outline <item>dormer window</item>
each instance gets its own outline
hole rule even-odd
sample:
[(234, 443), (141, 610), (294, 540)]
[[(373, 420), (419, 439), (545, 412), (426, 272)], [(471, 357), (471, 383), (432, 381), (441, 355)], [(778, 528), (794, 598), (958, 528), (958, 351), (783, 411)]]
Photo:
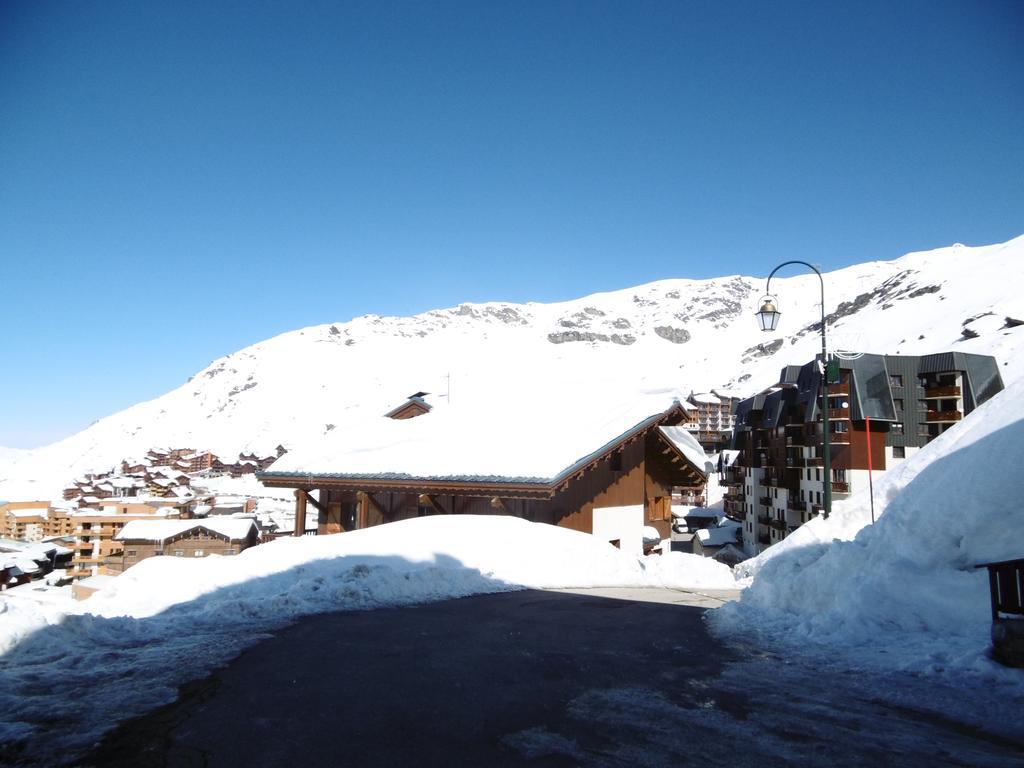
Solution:
[(414, 418), (428, 413), (433, 407), (424, 399), (430, 394), (426, 392), (416, 392), (408, 397), (407, 401), (386, 414), (385, 417), (400, 420)]

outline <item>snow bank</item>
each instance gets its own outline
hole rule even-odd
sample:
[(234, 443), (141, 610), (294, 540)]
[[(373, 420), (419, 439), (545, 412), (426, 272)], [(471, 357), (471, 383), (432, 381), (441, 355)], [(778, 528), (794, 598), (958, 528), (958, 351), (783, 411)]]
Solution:
[(504, 516), (430, 516), (333, 536), (282, 539), (250, 549), (234, 557), (181, 558), (159, 557), (142, 561), (85, 602), (53, 604), (9, 596), (0, 600), (0, 691), (0, 744), (30, 739), (48, 723), (62, 722), (62, 729), (49, 732), (44, 744), (55, 753), (84, 748), (119, 721), (174, 699), (179, 684), (203, 676), (273, 630), (303, 615), (330, 611), (384, 607), (523, 588), (582, 588), (602, 586), (655, 586), (731, 589), (735, 584), (730, 568), (704, 558), (677, 553), (637, 559), (587, 534)]
[(989, 594), (986, 572), (973, 567), (976, 563), (1024, 557), (1024, 475), (1021, 471), (1021, 447), (1024, 443), (1024, 382), (1017, 382), (884, 477), (875, 489), (877, 524), (870, 525), (869, 497), (862, 493), (837, 508), (829, 520), (815, 519), (760, 556), (737, 567), (737, 574), (753, 580), (740, 601), (716, 611), (711, 623), (725, 632), (755, 629), (776, 640), (806, 645), (807, 641), (832, 649), (840, 647), (852, 658), (910, 670), (975, 672), (1012, 681), (1024, 688), (1024, 674), (999, 667), (987, 657), (990, 627)]

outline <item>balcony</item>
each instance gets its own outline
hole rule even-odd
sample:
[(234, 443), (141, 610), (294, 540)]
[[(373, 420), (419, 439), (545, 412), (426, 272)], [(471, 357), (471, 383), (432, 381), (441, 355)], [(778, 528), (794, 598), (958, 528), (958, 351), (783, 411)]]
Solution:
[(850, 493), (850, 485), (848, 482), (832, 481), (832, 488), (833, 492), (840, 493)]
[(962, 394), (961, 387), (953, 385), (938, 386), (926, 388), (924, 396), (925, 399), (954, 398), (959, 398)]
[(765, 506), (772, 507), (774, 503), (773, 497), (765, 496), (759, 498), (759, 504)]
[(758, 524), (764, 526), (770, 526), (772, 522), (772, 517), (765, 515), (758, 515), (757, 520)]
[(787, 528), (787, 523), (783, 520), (773, 519), (769, 524), (770, 527), (775, 529), (781, 532), (785, 532)]
[(829, 408), (829, 419), (832, 420), (842, 419), (847, 420), (850, 418), (850, 408)]
[(795, 499), (790, 499), (788, 502), (787, 507), (789, 510), (802, 512), (807, 510), (807, 502)]
[(761, 534), (757, 536), (758, 543), (765, 545), (770, 545), (771, 541), (769, 535), (765, 534)]
[(963, 417), (961, 412), (957, 410), (945, 411), (938, 411), (928, 410), (926, 416), (926, 420), (929, 422), (952, 422), (961, 420)]
[(837, 384), (832, 384), (828, 385), (828, 393), (829, 397), (835, 396), (846, 395), (848, 396), (850, 391), (848, 382), (845, 382)]

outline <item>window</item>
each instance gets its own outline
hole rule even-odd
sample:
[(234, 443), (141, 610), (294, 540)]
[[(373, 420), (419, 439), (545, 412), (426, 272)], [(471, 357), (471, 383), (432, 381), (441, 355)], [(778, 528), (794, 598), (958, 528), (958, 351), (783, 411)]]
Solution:
[(204, 556), (204, 550), (200, 549), (196, 549), (193, 554), (196, 557), (200, 557)]
[(890, 380), (890, 386), (895, 387), (903, 388), (903, 380), (901, 375), (895, 374), (891, 374), (889, 378)]
[(184, 556), (184, 551), (182, 550), (175, 550), (173, 553), (174, 556), (179, 557)]
[(896, 422), (890, 425), (890, 430), (891, 434), (898, 435), (904, 435), (904, 430), (902, 422)]
[(816, 468), (815, 473), (815, 480), (820, 482), (821, 480), (821, 470)]
[(136, 556), (137, 552), (136, 550), (125, 550), (125, 556)]
[(905, 458), (905, 447), (901, 446), (893, 446), (893, 459), (901, 459)]
[(904, 410), (904, 400), (901, 398), (895, 398), (894, 403), (896, 410), (900, 411)]

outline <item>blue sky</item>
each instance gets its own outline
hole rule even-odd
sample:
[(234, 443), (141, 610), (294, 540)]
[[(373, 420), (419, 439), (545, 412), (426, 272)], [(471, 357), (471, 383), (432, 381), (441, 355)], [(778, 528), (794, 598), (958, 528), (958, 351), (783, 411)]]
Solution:
[(959, 242), (983, 245), (1024, 233), (1024, 6), (1021, 2), (404, 2), (22, 2), (0, 3), (0, 275), (6, 324), (0, 336), (0, 446), (34, 447), (74, 432), (106, 414), (169, 391), (215, 358), (283, 331), (369, 313), (408, 314), (467, 301), (554, 301), (664, 278), (766, 273), (783, 258), (801, 258), (831, 268)]

